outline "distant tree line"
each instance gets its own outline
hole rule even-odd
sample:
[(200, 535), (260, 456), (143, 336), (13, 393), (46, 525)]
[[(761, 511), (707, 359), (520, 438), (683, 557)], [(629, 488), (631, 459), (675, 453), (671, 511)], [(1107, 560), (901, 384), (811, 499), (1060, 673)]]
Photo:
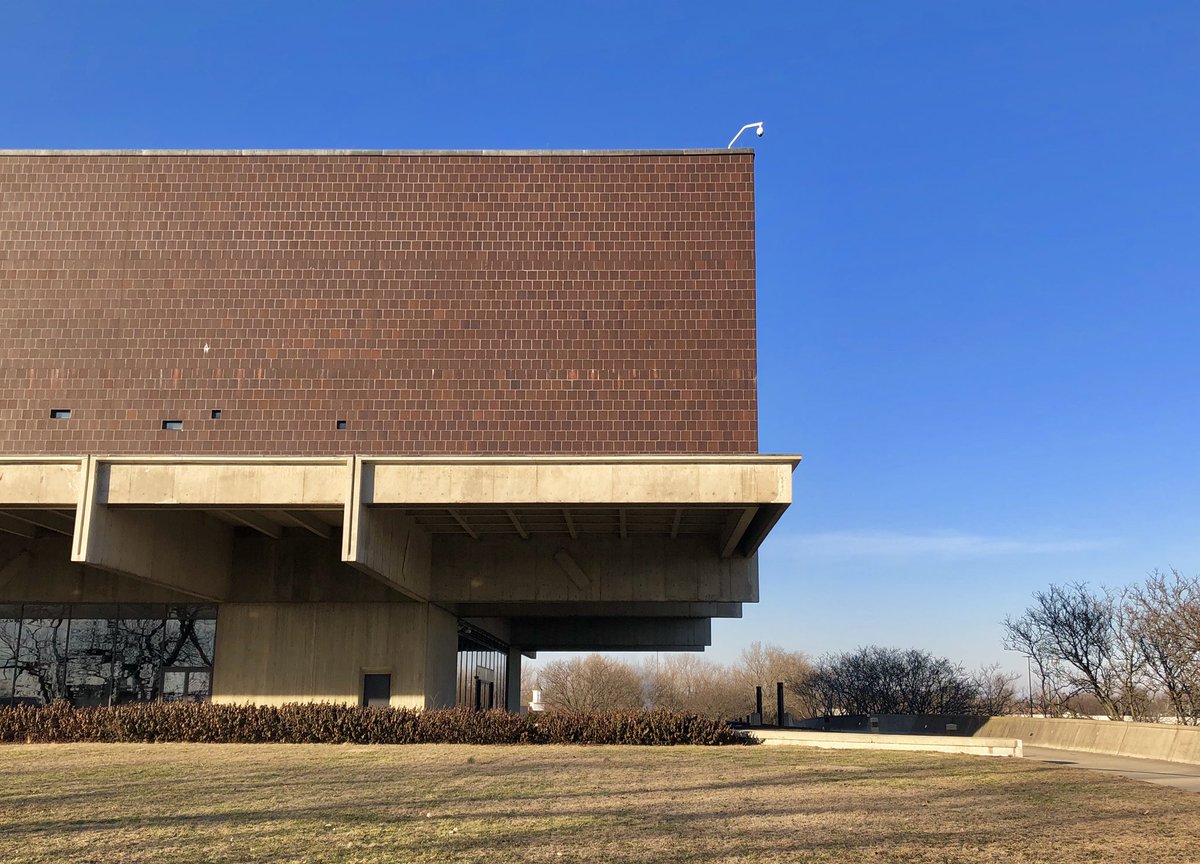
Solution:
[(740, 719), (755, 711), (755, 687), (764, 687), (764, 722), (776, 722), (775, 684), (783, 681), (787, 690), (785, 710), (794, 717), (863, 713), (1010, 714), (1017, 702), (1013, 686), (1014, 678), (991, 666), (972, 674), (950, 661), (922, 651), (868, 647), (811, 661), (803, 654), (756, 641), (731, 664), (719, 664), (694, 653), (668, 654), (638, 665), (599, 654), (554, 661), (523, 672), (524, 701), (527, 705), (534, 686), (541, 690), (543, 702), (549, 709), (580, 712), (647, 707), (689, 712), (720, 719)]
[(971, 674), (947, 659), (916, 649), (905, 650), (870, 646), (850, 652), (825, 656), (817, 663), (807, 677), (792, 683), (791, 688), (807, 704), (819, 706), (823, 714), (912, 714), (989, 715), (1010, 713), (1016, 702), (1013, 676), (1005, 675), (995, 665)]
[(1200, 725), (1200, 579), (1175, 571), (1153, 571), (1143, 582), (1117, 589), (1096, 590), (1083, 583), (1056, 585), (1034, 594), (1033, 603), (1021, 615), (1004, 619), (1005, 647), (1021, 653), (1029, 659), (1035, 678), (1029, 700), (1036, 711), (1048, 716), (1101, 713), (1113, 719), (1155, 721), (1168, 714), (1182, 724)]

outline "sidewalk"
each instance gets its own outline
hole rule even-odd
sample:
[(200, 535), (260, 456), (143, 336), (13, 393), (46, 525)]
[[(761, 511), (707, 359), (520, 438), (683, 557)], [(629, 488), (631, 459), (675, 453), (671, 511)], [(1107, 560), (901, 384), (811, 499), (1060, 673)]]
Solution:
[(1024, 758), (1059, 765), (1117, 774), (1139, 781), (1171, 786), (1200, 794), (1200, 765), (1145, 759), (1114, 756), (1025, 745), (1023, 749)]

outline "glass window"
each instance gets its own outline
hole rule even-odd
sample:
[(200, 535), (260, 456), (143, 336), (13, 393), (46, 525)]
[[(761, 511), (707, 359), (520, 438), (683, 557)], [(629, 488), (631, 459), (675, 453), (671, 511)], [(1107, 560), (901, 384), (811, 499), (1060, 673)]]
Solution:
[(66, 695), (72, 704), (79, 706), (96, 706), (109, 704), (112, 690), (114, 656), (114, 641), (117, 612), (117, 606), (88, 605), (73, 607), (68, 640), (66, 683)]
[(159, 697), (161, 667), (166, 626), (164, 605), (123, 605), (119, 608), (119, 617), (115, 624), (114, 671), (114, 704), (141, 701), (151, 701)]
[(69, 620), (65, 606), (49, 606), (27, 605), (23, 609), (24, 616), (20, 631), (14, 699), (19, 704), (48, 704), (65, 696), (65, 674)]
[(216, 607), (210, 605), (122, 604), (0, 604), (0, 704), (47, 704), (63, 697), (82, 707), (164, 699), (207, 701), (211, 696), (211, 677), (216, 627)]
[(0, 705), (11, 704), (17, 668), (17, 650), (21, 620), (20, 606), (14, 605), (0, 605)]
[(215, 607), (198, 605), (171, 605), (166, 625), (166, 645), (164, 651), (164, 666), (212, 667), (215, 644), (216, 614)]

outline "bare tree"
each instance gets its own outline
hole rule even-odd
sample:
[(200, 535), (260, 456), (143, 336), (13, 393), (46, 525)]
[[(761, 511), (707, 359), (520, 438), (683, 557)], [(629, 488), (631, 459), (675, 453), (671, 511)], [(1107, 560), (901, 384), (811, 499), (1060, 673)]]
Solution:
[(754, 707), (754, 694), (756, 686), (762, 686), (767, 697), (764, 701), (764, 723), (777, 722), (774, 695), (777, 683), (783, 682), (790, 696), (787, 711), (795, 716), (806, 716), (820, 712), (819, 706), (815, 706), (807, 698), (803, 684), (811, 676), (813, 669), (812, 663), (802, 652), (790, 651), (771, 643), (754, 642), (740, 653), (739, 658), (730, 671), (730, 678), (744, 695), (739, 716), (750, 713)]
[(536, 677), (543, 694), (543, 700), (549, 708), (568, 711), (585, 712), (642, 708), (643, 704), (641, 676), (631, 664), (601, 655), (593, 654), (582, 657), (553, 661), (537, 670)]
[(801, 689), (801, 694), (814, 703), (822, 705), (824, 713), (869, 714), (967, 714), (975, 710), (977, 693), (974, 682), (956, 665), (947, 660), (916, 649), (904, 650), (869, 646), (854, 651), (823, 657)]
[(1132, 589), (1127, 596), (1128, 623), (1145, 657), (1149, 675), (1165, 696), (1168, 705), (1179, 723), (1190, 725), (1200, 724), (1200, 579), (1185, 577), (1175, 569), (1167, 573), (1153, 571), (1143, 584)]
[(1140, 673), (1139, 652), (1131, 648), (1122, 633), (1118, 599), (1109, 593), (1096, 594), (1080, 582), (1035, 593), (1033, 604), (1018, 619), (1008, 618), (1003, 623), (1006, 632), (1005, 647), (1025, 654), (1038, 665), (1045, 697), (1060, 711), (1075, 695), (1086, 693), (1095, 698), (1104, 712), (1112, 719), (1122, 719), (1135, 694), (1132, 683)]
[(980, 668), (971, 678), (976, 694), (972, 713), (987, 716), (1002, 716), (1016, 713), (1018, 705), (1015, 687), (1019, 675), (1003, 672), (998, 663)]

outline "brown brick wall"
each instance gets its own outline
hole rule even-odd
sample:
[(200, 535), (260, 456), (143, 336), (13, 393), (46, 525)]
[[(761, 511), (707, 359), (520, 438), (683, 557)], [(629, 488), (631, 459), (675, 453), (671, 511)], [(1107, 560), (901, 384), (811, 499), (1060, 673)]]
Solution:
[[(624, 155), (0, 156), (0, 453), (450, 454), (485, 453), (744, 453), (757, 451), (753, 183), (750, 154)], [(163, 420), (184, 420), (184, 431), (162, 431)], [(57, 407), (72, 410), (70, 421), (48, 419)]]

